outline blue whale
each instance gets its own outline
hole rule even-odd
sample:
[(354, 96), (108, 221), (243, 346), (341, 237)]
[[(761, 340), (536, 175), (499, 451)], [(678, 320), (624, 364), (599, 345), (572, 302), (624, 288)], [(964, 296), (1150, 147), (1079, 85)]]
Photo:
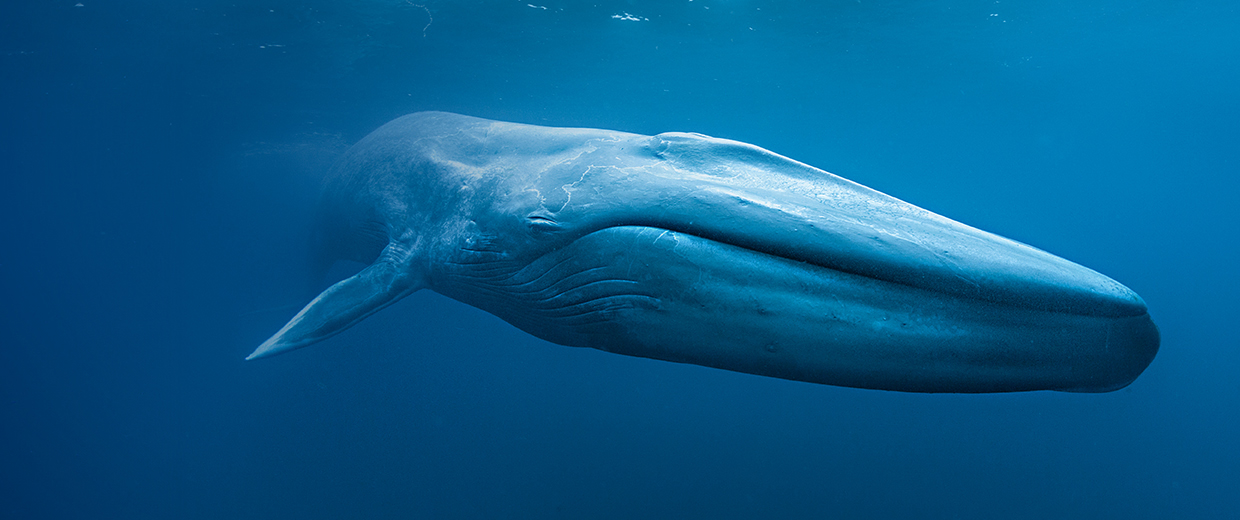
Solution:
[(1143, 300), (1128, 288), (1099, 273), (1034, 248), (959, 223), (829, 173), (748, 144), (688, 132), (649, 136), (595, 129), (553, 128), (494, 121), (441, 112), (422, 112), (392, 120), (357, 143), (332, 168), (322, 201), (319, 235), (325, 254), (369, 265), (321, 293), (246, 359), (270, 356), (322, 341), (417, 290), (429, 289), (491, 313), (536, 336), (559, 344), (829, 385), (916, 392), (1111, 391), (1127, 386), (1152, 362), (1161, 341)]

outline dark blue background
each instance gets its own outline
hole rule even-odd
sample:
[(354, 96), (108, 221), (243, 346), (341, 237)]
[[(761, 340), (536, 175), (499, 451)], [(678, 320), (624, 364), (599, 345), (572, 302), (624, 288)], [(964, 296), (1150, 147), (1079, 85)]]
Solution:
[[(244, 1), (49, 0), (0, 4), (0, 518), (1240, 518), (1240, 373), (1237, 176), (1240, 171), (1240, 12), (1229, 1), (1031, 1), (527, 0)], [(915, 395), (811, 385), (557, 346), (532, 338), (489, 315), (424, 291), (313, 348), (255, 363), (241, 360), (307, 300), (309, 213), (321, 174), (347, 146), (396, 115), (430, 109), (536, 124), (600, 127), (634, 132), (693, 131), (750, 142), (847, 177), (966, 223), (1035, 245), (1110, 275), (1144, 295), (1164, 336), (1161, 354), (1134, 385), (1111, 394)]]

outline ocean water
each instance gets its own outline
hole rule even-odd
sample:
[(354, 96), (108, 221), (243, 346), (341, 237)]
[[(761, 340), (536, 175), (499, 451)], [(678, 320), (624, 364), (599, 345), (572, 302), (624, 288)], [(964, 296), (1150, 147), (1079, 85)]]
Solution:
[[(1226, 1), (564, 0), (168, 1), (42, 0), (0, 6), (0, 518), (74, 518), (1240, 518), (1240, 342), (1237, 338), (1240, 192), (1240, 9)], [(1107, 274), (1143, 295), (1163, 336), (1160, 355), (1132, 386), (1107, 394), (918, 395), (807, 384), (552, 345), (462, 304), (423, 290), (314, 348), (259, 361), (242, 360), (328, 281), (312, 279), (306, 245), (315, 193), (326, 169), (348, 146), (388, 120), (418, 110), (443, 110), (500, 120), (637, 132), (691, 131), (757, 144), (974, 226), (1034, 245)]]

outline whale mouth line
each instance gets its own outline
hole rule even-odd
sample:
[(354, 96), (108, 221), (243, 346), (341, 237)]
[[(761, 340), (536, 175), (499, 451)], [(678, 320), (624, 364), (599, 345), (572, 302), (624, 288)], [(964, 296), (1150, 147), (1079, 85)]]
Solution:
[[(594, 232), (631, 227), (646, 228), (661, 231), (660, 237), (667, 233), (681, 234), (698, 239), (716, 243), (746, 251), (752, 253), (827, 270), (876, 281), (941, 295), (966, 299), (986, 301), (979, 298), (969, 298), (937, 290), (932, 287), (915, 285), (890, 277), (873, 276), (873, 273), (861, 272), (829, 261), (829, 259), (813, 258), (784, 254), (771, 248), (758, 248), (740, 241), (732, 240), (717, 236), (707, 236), (698, 232), (688, 231), (664, 225), (641, 225), (636, 224), (609, 226)], [(1018, 308), (1030, 308), (1024, 306), (1012, 305)]]
[[(1065, 288), (1063, 294), (1056, 294), (1043, 288), (1044, 294), (1023, 293), (1020, 287), (1004, 287), (997, 283), (986, 284), (972, 279), (957, 265), (941, 262), (937, 264), (921, 264), (916, 266), (931, 274), (900, 276), (903, 265), (895, 263), (867, 251), (835, 257), (800, 254), (794, 246), (782, 246), (774, 241), (749, 240), (744, 236), (739, 240), (725, 233), (707, 233), (700, 230), (661, 222), (657, 224), (619, 224), (607, 226), (586, 234), (591, 234), (606, 230), (629, 227), (645, 228), (659, 232), (656, 241), (670, 233), (683, 235), (786, 261), (938, 295), (944, 297), (1015, 309), (1100, 318), (1125, 318), (1149, 314), (1142, 301), (1137, 305), (1104, 305), (1094, 306), (1062, 303), (1074, 296), (1068, 292), (1074, 288)], [(944, 288), (941, 280), (949, 277), (964, 282), (963, 286), (977, 288), (972, 293), (949, 287)]]

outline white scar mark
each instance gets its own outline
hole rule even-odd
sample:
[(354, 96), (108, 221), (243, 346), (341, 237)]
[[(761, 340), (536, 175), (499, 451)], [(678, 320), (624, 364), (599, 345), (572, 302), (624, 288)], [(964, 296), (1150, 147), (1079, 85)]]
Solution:
[(558, 211), (561, 211), (569, 206), (570, 201), (571, 203), (572, 192), (571, 188), (581, 183), (595, 166), (593, 165), (589, 165), (578, 180), (564, 185), (560, 188), (566, 193), (567, 197), (564, 203)]
[(546, 209), (546, 198), (542, 195), (540, 190), (535, 187), (529, 187), (523, 190), (524, 193), (532, 193), (536, 197), (538, 201), (539, 207)]
[(405, 0), (409, 5), (420, 8), (424, 10), (428, 16), (428, 21), (422, 30), (422, 34), (425, 39), (426, 36), (426, 32), (433, 22), (433, 17), (430, 11), (426, 6), (419, 4), (414, 4), (409, 0)]
[(577, 154), (559, 161), (555, 164), (563, 164), (578, 160), (580, 158), (584, 155), (588, 153), (592, 153), (597, 150), (597, 147), (588, 143), (582, 147), (582, 148)]

